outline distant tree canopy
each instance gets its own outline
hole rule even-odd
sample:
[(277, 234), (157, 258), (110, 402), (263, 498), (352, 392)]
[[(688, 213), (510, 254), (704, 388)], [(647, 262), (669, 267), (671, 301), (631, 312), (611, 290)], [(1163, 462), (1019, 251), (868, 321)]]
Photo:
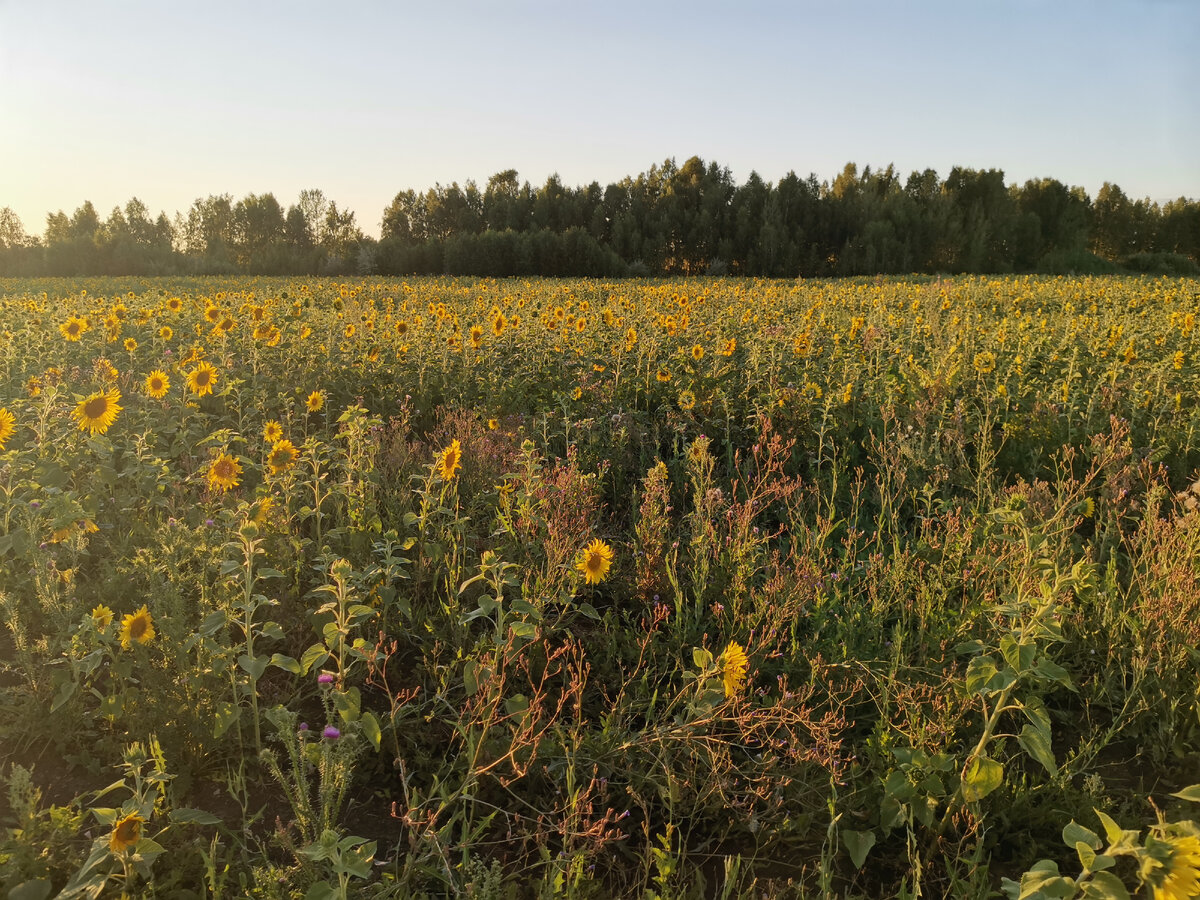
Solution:
[(295, 274), (658, 275), (727, 274), (788, 277), (926, 273), (1100, 272), (1119, 268), (1168, 274), (1200, 274), (1200, 201), (1183, 198), (1164, 204), (1128, 198), (1117, 185), (1105, 183), (1093, 201), (1084, 190), (1047, 177), (1006, 186), (1003, 170), (953, 167), (944, 180), (930, 168), (902, 179), (892, 165), (880, 170), (849, 163), (830, 183), (790, 172), (773, 185), (752, 172), (744, 185), (735, 184), (728, 169), (693, 156), (679, 167), (672, 158), (613, 184), (567, 187), (555, 174), (535, 188), (511, 169), (493, 175), (482, 190), (472, 181), (399, 192), (383, 212), (380, 241), (363, 235), (352, 211), (340, 209), (319, 190), (305, 190), (286, 211), (273, 194), (250, 194), (237, 201), (227, 194), (196, 199), (186, 214), (152, 216), (136, 197), (104, 218), (86, 201), (69, 218), (62, 210), (48, 215), (43, 238), (31, 237), (11, 209), (0, 209), (0, 275), (36, 275), (219, 273)]

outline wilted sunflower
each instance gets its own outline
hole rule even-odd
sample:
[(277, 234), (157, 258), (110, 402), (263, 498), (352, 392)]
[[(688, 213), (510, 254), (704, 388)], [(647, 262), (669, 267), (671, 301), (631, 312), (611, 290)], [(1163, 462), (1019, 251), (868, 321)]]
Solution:
[(25, 388), (29, 397), (36, 397), (40, 395), (43, 387), (43, 380), (38, 376), (31, 376), (25, 383)]
[(996, 366), (996, 359), (995, 354), (990, 351), (984, 351), (975, 355), (973, 362), (974, 367), (977, 372), (981, 374), (988, 374), (995, 370)]
[(119, 404), (121, 397), (120, 391), (114, 388), (106, 392), (97, 392), (79, 402), (72, 414), (77, 421), (81, 431), (86, 430), (92, 435), (105, 434), (114, 421), (122, 408)]
[(299, 455), (299, 451), (290, 440), (283, 439), (273, 443), (267, 458), (267, 464), (273, 474), (278, 475), (290, 469), (295, 463)]
[(281, 425), (278, 421), (272, 420), (264, 424), (263, 433), (263, 437), (266, 442), (270, 444), (274, 444), (283, 439), (283, 430)]
[(595, 539), (579, 553), (575, 568), (583, 574), (588, 585), (596, 584), (604, 580), (609, 573), (614, 555), (613, 549), (602, 540)]
[(131, 813), (115, 821), (109, 844), (110, 850), (115, 853), (121, 853), (135, 846), (141, 839), (142, 825), (145, 821), (143, 817), (136, 813)]
[(453, 439), (451, 444), (442, 450), (438, 455), (435, 462), (435, 466), (438, 473), (445, 482), (453, 479), (461, 468), (461, 461), (462, 457), (459, 439)]
[(220, 376), (219, 372), (216, 367), (206, 361), (201, 360), (193, 370), (186, 375), (189, 388), (199, 397), (213, 394), (213, 389)]
[(731, 642), (726, 648), (721, 657), (722, 676), (726, 698), (731, 697), (740, 690), (745, 683), (749, 661), (742, 647), (736, 642)]
[(211, 464), (207, 475), (207, 479), (210, 487), (224, 491), (236, 486), (239, 482), (239, 476), (242, 470), (240, 462), (230, 455), (222, 453)]
[(134, 642), (144, 645), (150, 642), (156, 635), (151, 616), (145, 604), (139, 610), (123, 617), (119, 635), (123, 649), (129, 649)]
[(96, 628), (102, 630), (108, 627), (113, 620), (114, 615), (113, 610), (103, 604), (98, 604), (91, 612), (91, 619)]
[(694, 408), (696, 403), (696, 398), (693, 392), (689, 390), (685, 390), (680, 393), (678, 400), (681, 410), (690, 410)]
[(7, 442), (11, 437), (15, 430), (15, 417), (6, 407), (0, 407), (0, 451), (4, 448)]
[(147, 377), (145, 381), (145, 388), (148, 395), (155, 399), (160, 399), (167, 394), (170, 386), (170, 380), (167, 374), (161, 370), (154, 370)]
[(324, 407), (325, 399), (323, 392), (314, 390), (310, 394), (306, 400), (306, 406), (309, 412), (318, 412)]

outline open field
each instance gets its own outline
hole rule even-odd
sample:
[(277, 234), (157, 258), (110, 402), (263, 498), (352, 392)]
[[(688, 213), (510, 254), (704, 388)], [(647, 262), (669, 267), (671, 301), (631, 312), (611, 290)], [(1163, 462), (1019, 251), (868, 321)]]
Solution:
[(1200, 280), (1029, 277), (851, 281), (364, 279), (0, 279), (0, 828), (0, 890), (16, 899), (128, 893), (162, 897), (989, 897), (1006, 888), (1012, 898), (1200, 895), (1200, 736)]

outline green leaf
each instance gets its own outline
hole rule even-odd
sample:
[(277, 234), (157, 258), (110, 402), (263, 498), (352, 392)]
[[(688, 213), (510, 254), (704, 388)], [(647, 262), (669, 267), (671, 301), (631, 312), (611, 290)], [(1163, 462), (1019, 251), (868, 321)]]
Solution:
[(199, 634), (210, 638), (227, 625), (227, 616), (225, 612), (221, 611), (217, 611), (206, 616), (199, 626)]
[(379, 750), (381, 743), (381, 731), (379, 723), (375, 716), (370, 711), (362, 714), (361, 719), (362, 729), (364, 734), (368, 739), (375, 750)]
[(1081, 841), (1094, 850), (1099, 850), (1102, 844), (1101, 839), (1094, 832), (1072, 820), (1063, 828), (1062, 837), (1067, 846), (1074, 846)]
[(312, 885), (304, 896), (304, 900), (338, 900), (342, 895), (328, 882), (323, 880)]
[(478, 690), (478, 682), (476, 676), (476, 664), (474, 660), (467, 660), (464, 665), (463, 676), (464, 682), (464, 686), (468, 696), (474, 696)]
[(62, 684), (56, 694), (51, 706), (51, 712), (56, 711), (74, 695), (77, 686), (74, 681), (67, 681)]
[(841, 836), (853, 864), (857, 869), (861, 869), (870, 850), (876, 842), (876, 837), (873, 831), (865, 832), (847, 829), (841, 830)]
[(333, 691), (333, 702), (338, 713), (344, 721), (348, 723), (356, 721), (359, 717), (361, 708), (361, 696), (358, 688), (353, 686), (343, 691)]
[(1194, 784), (1178, 792), (1171, 794), (1171, 796), (1187, 801), (1194, 802), (1200, 802), (1200, 784)]
[(519, 621), (510, 623), (510, 631), (517, 637), (526, 640), (531, 640), (537, 636), (537, 626), (529, 622), (521, 622)]
[(12, 888), (7, 894), (8, 900), (46, 900), (52, 892), (52, 882), (44, 879), (37, 879), (23, 882)]
[(218, 702), (214, 718), (214, 737), (218, 738), (225, 734), (231, 726), (237, 722), (240, 715), (240, 707), (228, 701)]
[(249, 674), (253, 680), (257, 681), (261, 678), (269, 663), (269, 659), (264, 656), (251, 657), (246, 654), (241, 654), (238, 658), (238, 665)]
[(1090, 880), (1083, 885), (1083, 897), (1098, 900), (1130, 900), (1130, 894), (1119, 878), (1108, 872), (1094, 872)]
[(306, 674), (316, 666), (322, 665), (328, 658), (329, 654), (324, 645), (318, 643), (311, 646), (303, 653), (299, 661), (300, 669), (300, 674)]
[(693, 648), (693, 661), (695, 666), (699, 669), (707, 669), (711, 664), (713, 659), (712, 654), (709, 650), (702, 648)]
[[(1041, 729), (1028, 724), (1023, 727), (1018, 739), (1021, 745), (1031, 757), (1041, 764), (1052, 775), (1056, 775), (1058, 771), (1056, 762), (1048, 735)], [(1074, 843), (1069, 841), (1068, 844)]]
[(265, 622), (261, 627), (260, 633), (263, 638), (271, 640), (281, 640), (284, 636), (284, 632), (282, 627), (279, 623), (273, 622)]
[(290, 673), (297, 675), (301, 674), (301, 667), (298, 661), (286, 655), (275, 653), (270, 657), (270, 665), (274, 666)]
[(280, 578), (284, 577), (284, 573), (274, 568), (266, 567), (261, 567), (255, 571), (256, 576), (263, 579)]
[(1083, 871), (1087, 872), (1091, 871), (1097, 855), (1095, 850), (1084, 841), (1077, 841), (1074, 845), (1078, 855)]
[(1003, 768), (1000, 763), (986, 756), (981, 755), (971, 760), (963, 777), (962, 790), (963, 799), (967, 802), (976, 802), (982, 799), (995, 790), (1003, 784)]
[(990, 681), (998, 672), (994, 660), (989, 656), (980, 656), (972, 659), (968, 665), (966, 676), (966, 688), (969, 693), (978, 693), (983, 692)]
[(1000, 650), (1009, 666), (1016, 672), (1021, 673), (1032, 667), (1037, 647), (1031, 643), (1018, 643), (1012, 635), (1005, 635), (1000, 642)]
[(202, 810), (190, 808), (178, 808), (170, 811), (169, 818), (171, 822), (176, 824), (207, 825), (218, 825), (222, 823), (221, 819), (215, 815)]
[(1034, 668), (1034, 673), (1039, 677), (1062, 685), (1073, 691), (1077, 690), (1067, 670), (1043, 656)]

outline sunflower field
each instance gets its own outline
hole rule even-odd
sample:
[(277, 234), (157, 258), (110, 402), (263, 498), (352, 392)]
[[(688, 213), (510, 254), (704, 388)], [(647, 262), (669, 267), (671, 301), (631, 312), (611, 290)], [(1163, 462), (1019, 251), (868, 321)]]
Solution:
[(172, 278), (0, 280), (0, 891), (4, 897), (515, 898), (1200, 897), (1200, 280), (1106, 276), (792, 281)]

